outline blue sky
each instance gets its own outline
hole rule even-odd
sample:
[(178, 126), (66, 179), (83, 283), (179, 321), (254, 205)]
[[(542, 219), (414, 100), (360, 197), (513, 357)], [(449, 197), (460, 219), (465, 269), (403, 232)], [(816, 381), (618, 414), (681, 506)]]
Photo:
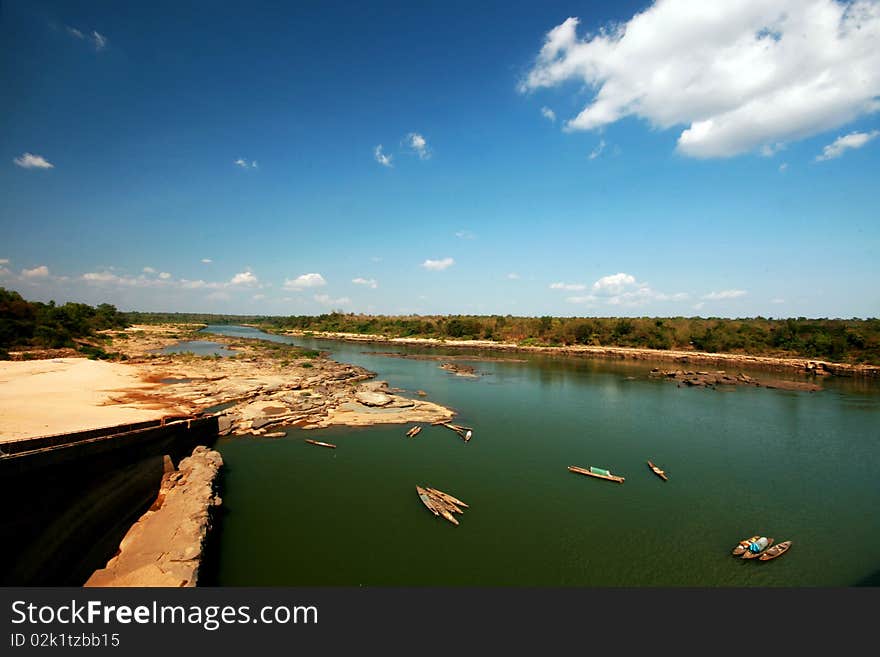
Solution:
[(2, 16), (3, 129), (0, 138), (0, 284), (34, 300), (109, 302), (128, 310), (316, 315), (334, 309), (367, 313), (674, 316), (873, 317), (880, 315), (880, 223), (876, 193), (880, 159), (880, 2), (840, 4), (830, 0), (747, 0), (735, 11), (722, 3), (667, 2), (413, 3), (140, 3), (6, 0)]

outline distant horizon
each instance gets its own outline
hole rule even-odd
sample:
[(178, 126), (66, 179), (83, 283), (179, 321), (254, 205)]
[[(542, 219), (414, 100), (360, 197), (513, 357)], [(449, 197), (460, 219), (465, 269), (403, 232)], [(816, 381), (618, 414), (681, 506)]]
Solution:
[(127, 312), (167, 312), (309, 317), (336, 310), (372, 315), (565, 317), (874, 318), (880, 315), (880, 232), (875, 187), (880, 164), (880, 1), (782, 0), (712, 3), (712, 12), (681, 0), (451, 4), (264, 3), (218, 7), (39, 0), (8, 0), (0, 30), (11, 61), (1, 74), (9, 95), (0, 142), (0, 285), (34, 301), (110, 303)]

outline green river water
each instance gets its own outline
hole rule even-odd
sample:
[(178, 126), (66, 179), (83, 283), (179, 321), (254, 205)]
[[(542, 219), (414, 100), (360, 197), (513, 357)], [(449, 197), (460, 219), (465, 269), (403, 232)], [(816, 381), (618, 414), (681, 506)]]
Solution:
[[(455, 409), (458, 423), (475, 428), (468, 444), (446, 428), (427, 426), (413, 440), (403, 436), (409, 425), (288, 431), (287, 438), (224, 437), (217, 445), (224, 459), (223, 509), (205, 581), (224, 586), (821, 587), (880, 586), (880, 384), (841, 379), (823, 380), (820, 393), (794, 392), (742, 386), (721, 390), (682, 387), (646, 376), (653, 364), (512, 355), (505, 361), (471, 363), (484, 375), (473, 380), (439, 369), (439, 361), (390, 358), (372, 354), (405, 348), (271, 336), (246, 327), (213, 326), (206, 332), (280, 340), (329, 351), (333, 359), (362, 366), (414, 397), (416, 389), (428, 392), (427, 399)], [(730, 555), (736, 542), (755, 533), (794, 542), (788, 553), (771, 562), (745, 561)], [(420, 484), (446, 491), (469, 504), (456, 527), (424, 509), (414, 489)], [(568, 472), (567, 465), (603, 467), (627, 479), (623, 485)], [(645, 464), (649, 458), (667, 471), (669, 482), (661, 481)], [(306, 437), (337, 444), (335, 451), (304, 443)]]

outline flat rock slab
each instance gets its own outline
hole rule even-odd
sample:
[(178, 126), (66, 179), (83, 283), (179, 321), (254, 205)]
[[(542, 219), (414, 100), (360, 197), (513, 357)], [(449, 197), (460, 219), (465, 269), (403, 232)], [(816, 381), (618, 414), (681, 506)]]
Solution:
[(366, 406), (382, 407), (391, 403), (393, 399), (390, 395), (380, 392), (364, 391), (360, 391), (356, 393), (355, 397), (357, 401)]

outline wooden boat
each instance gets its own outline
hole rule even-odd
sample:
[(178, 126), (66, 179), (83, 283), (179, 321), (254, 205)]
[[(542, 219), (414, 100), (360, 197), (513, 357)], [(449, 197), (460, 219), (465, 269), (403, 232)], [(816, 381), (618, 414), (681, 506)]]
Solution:
[(319, 446), (331, 448), (336, 448), (336, 445), (310, 439), (305, 439), (305, 442), (308, 443)]
[(436, 516), (439, 516), (439, 512), (435, 507), (427, 491), (419, 486), (416, 486), (416, 489), (419, 496), (424, 505)]
[(739, 542), (732, 552), (733, 556), (738, 556), (742, 554), (748, 547), (748, 545), (756, 541), (760, 538), (760, 535), (756, 535), (749, 538), (745, 539)]
[(775, 559), (788, 551), (793, 541), (785, 541), (767, 548), (757, 557), (761, 561), (765, 561)]
[(656, 474), (662, 479), (667, 482), (668, 478), (664, 471), (654, 464), (652, 461), (648, 460), (647, 463), (651, 470)]
[[(752, 559), (756, 558), (772, 545), (773, 545), (774, 539), (771, 537), (760, 537), (757, 541), (753, 543), (745, 550), (741, 556), (742, 559)], [(763, 546), (760, 551), (754, 552), (749, 549), (753, 544), (757, 543), (761, 544), (761, 541), (766, 541), (766, 545)]]
[(451, 503), (452, 504), (466, 508), (470, 508), (467, 504), (456, 498), (444, 492), (428, 487), (427, 490), (434, 495)]
[(459, 526), (459, 521), (451, 514), (455, 513), (461, 514), (464, 512), (451, 500), (454, 500), (466, 508), (468, 507), (459, 500), (441, 491), (434, 489), (416, 486), (417, 493), (425, 506), (436, 516), (441, 516), (448, 521)]
[(624, 477), (611, 474), (608, 470), (591, 466), (589, 470), (578, 466), (569, 466), (567, 470), (577, 473), (620, 483), (624, 483), (625, 479)]
[(413, 437), (420, 433), (422, 429), (421, 426), (418, 425), (411, 428), (406, 432), (406, 436), (409, 437)]

